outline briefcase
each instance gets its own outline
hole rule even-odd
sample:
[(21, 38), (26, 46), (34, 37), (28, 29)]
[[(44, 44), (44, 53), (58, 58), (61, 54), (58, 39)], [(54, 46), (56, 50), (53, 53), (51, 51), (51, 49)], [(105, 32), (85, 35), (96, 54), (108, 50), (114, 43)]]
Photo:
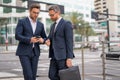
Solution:
[(72, 66), (72, 67), (65, 69), (59, 70), (59, 72), (60, 80), (81, 80), (79, 68), (78, 66)]

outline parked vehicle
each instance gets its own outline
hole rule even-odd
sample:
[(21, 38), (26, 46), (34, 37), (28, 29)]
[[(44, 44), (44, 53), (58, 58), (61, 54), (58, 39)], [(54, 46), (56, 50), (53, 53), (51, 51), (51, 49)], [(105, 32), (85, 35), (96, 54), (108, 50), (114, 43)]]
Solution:
[(96, 46), (96, 43), (92, 43), (89, 47), (91, 52), (92, 51), (97, 51), (98, 50), (98, 46)]

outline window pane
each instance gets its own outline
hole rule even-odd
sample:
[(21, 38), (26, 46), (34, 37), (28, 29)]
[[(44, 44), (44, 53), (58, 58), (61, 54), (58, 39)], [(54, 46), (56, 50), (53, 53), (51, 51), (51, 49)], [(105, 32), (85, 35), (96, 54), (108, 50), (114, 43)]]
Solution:
[[(26, 13), (28, 10), (27, 11), (24, 9), (7, 7), (0, 7), (0, 44), (5, 44), (5, 40), (8, 39), (9, 43), (8, 41), (8, 44), (17, 44), (17, 41), (15, 39), (15, 30), (18, 20), (18, 19), (26, 17), (28, 15)], [(7, 38), (6, 36), (7, 34)]]
[(3, 3), (10, 3), (12, 1), (10, 0), (3, 0)]
[(10, 6), (15, 6), (27, 8), (28, 3), (27, 5), (28, 1), (29, 0), (3, 0), (3, 3), (1, 0), (0, 4)]
[(4, 7), (3, 10), (4, 13), (8, 13), (12, 12), (12, 8), (6, 7)]

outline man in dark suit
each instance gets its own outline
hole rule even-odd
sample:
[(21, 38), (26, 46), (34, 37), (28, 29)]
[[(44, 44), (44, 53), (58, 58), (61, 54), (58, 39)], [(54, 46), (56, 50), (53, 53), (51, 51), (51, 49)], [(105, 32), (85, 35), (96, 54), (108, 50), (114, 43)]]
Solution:
[(51, 25), (51, 29), (47, 40), (46, 39), (46, 43), (49, 47), (50, 45), (49, 54), (50, 59), (51, 57), (49, 71), (49, 76), (50, 80), (60, 80), (58, 73), (59, 70), (64, 69), (65, 69), (72, 66), (72, 58), (74, 58), (73, 49), (73, 30), (71, 22), (64, 20), (60, 15), (60, 8), (56, 5), (54, 5), (50, 7), (49, 10), (49, 15), (52, 21), (53, 21), (55, 22)]
[(23, 70), (24, 80), (36, 80), (37, 67), (40, 54), (40, 50), (39, 45), (40, 44), (45, 42), (46, 36), (44, 29), (44, 25), (40, 22), (37, 19), (38, 16), (40, 11), (40, 5), (38, 4), (32, 4), (29, 9), (29, 12), (31, 14), (27, 17), (23, 19), (19, 20), (16, 28), (15, 36), (16, 40), (20, 41), (19, 42), (18, 47), (16, 53), (17, 56), (18, 54), (20, 61), (20, 62), (22, 66)]

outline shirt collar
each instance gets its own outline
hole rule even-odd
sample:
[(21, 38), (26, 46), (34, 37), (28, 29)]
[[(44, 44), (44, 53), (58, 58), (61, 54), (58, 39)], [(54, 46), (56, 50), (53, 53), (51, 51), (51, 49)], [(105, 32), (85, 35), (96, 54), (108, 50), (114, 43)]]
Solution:
[(57, 25), (58, 24), (62, 18), (61, 16), (60, 18), (56, 20)]
[(37, 21), (37, 20), (34, 22), (33, 21), (30, 17), (29, 15), (28, 17), (30, 21), (30, 22), (36, 23)]

